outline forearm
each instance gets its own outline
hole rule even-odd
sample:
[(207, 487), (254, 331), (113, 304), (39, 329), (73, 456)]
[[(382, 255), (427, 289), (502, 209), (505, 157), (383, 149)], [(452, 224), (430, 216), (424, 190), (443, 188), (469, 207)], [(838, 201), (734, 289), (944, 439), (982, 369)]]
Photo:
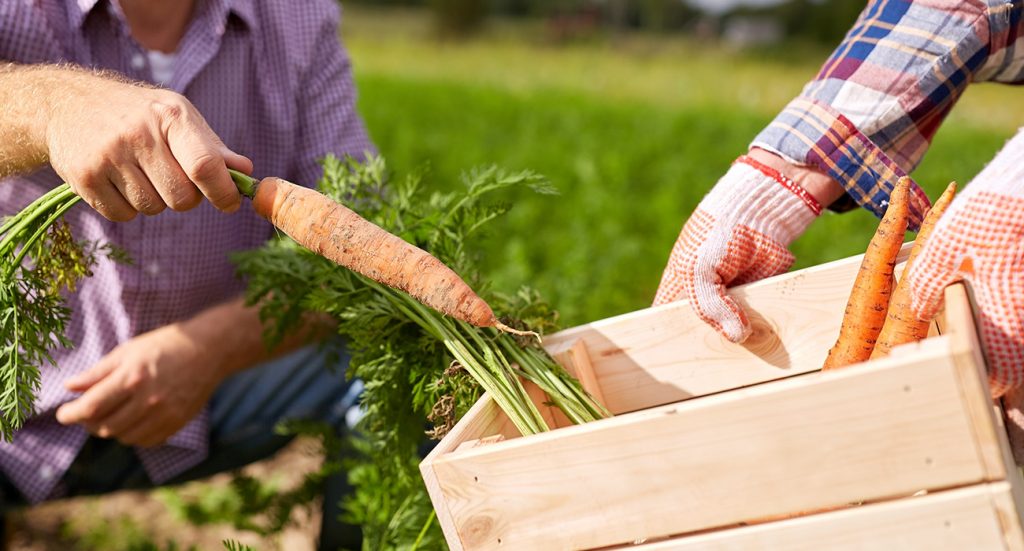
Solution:
[(126, 90), (149, 88), (143, 84), (129, 82), (113, 73), (94, 71), (75, 66), (46, 64), (30, 65), (0, 62), (0, 177), (33, 170), (50, 162), (49, 145), (57, 128), (51, 123), (61, 117), (85, 118), (108, 116), (112, 113), (93, 112), (89, 113), (76, 112), (77, 101), (89, 95), (111, 101), (117, 93)]
[(45, 140), (47, 123), (52, 107), (51, 97), (54, 90), (64, 90), (60, 76), (65, 70), (51, 66), (32, 66), (0, 63), (0, 177), (29, 171), (44, 165), (48, 159)]
[(219, 370), (222, 377), (226, 377), (292, 351), (332, 334), (333, 324), (326, 318), (312, 315), (308, 316), (301, 327), (291, 332), (274, 348), (268, 349), (263, 340), (264, 325), (259, 316), (259, 308), (246, 305), (242, 296), (210, 308), (187, 320), (178, 324), (178, 329), (186, 334), (191, 342), (200, 347), (211, 360), (212, 368)]
[[(1004, 58), (994, 52), (992, 21), (998, 19), (983, 2), (957, 2), (907, 3), (900, 0), (875, 0), (870, 2), (850, 33), (823, 66), (816, 78), (754, 139), (752, 146), (765, 148), (797, 162), (818, 168), (842, 185), (854, 201), (880, 216), (888, 203), (888, 194), (897, 180), (912, 171), (924, 155), (942, 121), (969, 83), (979, 79), (990, 58), (995, 62)], [(911, 210), (912, 226), (916, 226), (927, 207), (927, 199), (915, 184), (912, 188)]]

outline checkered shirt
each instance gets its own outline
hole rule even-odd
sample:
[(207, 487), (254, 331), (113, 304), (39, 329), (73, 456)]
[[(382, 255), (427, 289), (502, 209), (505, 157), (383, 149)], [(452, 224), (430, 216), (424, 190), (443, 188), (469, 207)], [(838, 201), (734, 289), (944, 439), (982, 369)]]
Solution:
[[(1024, 80), (1024, 49), (1018, 51), (1016, 39), (1024, 30), (1022, 0), (936, 0), (930, 1), (872, 0), (837, 49), (825, 63), (816, 78), (756, 137), (752, 145), (779, 153), (793, 161), (809, 164), (826, 172), (844, 187), (849, 198), (881, 217), (896, 180), (917, 167), (937, 129), (970, 82), (990, 81), (1014, 83)], [(916, 183), (912, 193), (912, 226), (915, 230), (929, 202)]]
[[(321, 173), (316, 160), (328, 153), (361, 155), (373, 149), (356, 110), (350, 62), (337, 37), (340, 12), (333, 0), (200, 0), (178, 49), (175, 70), (168, 87), (187, 96), (231, 149), (254, 160), (256, 176), (274, 175), (305, 184), (315, 183)], [(0, 443), (0, 468), (32, 504), (61, 495), (65, 490), (59, 482), (89, 435), (79, 426), (62, 426), (54, 419), (55, 408), (77, 396), (63, 389), (63, 380), (90, 367), (113, 347), (139, 334), (193, 316), (205, 308), (238, 295), (243, 290), (227, 254), (258, 246), (272, 235), (272, 227), (256, 215), (248, 204), (230, 216), (205, 203), (189, 212), (168, 212), (123, 223), (110, 223), (83, 204), (66, 215), (79, 238), (111, 242), (126, 248), (135, 264), (119, 266), (105, 260), (68, 300), (73, 313), (67, 332), (75, 348), (54, 353), (57, 368), (45, 367), (35, 414), (11, 443)], [(133, 40), (117, 3), (110, 0), (1, 0), (0, 5), (0, 59), (24, 64), (61, 62), (112, 70), (141, 81), (152, 81), (147, 53)], [(208, 421), (205, 411), (160, 447), (136, 450), (152, 481), (159, 483), (204, 460), (208, 450)], [(48, 170), (0, 182), (0, 215), (14, 213), (60, 181), (52, 171)]]

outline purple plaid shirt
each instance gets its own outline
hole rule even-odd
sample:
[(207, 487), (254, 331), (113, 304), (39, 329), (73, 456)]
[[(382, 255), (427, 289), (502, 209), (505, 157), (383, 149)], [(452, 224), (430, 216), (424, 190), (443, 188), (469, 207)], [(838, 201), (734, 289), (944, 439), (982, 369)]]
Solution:
[[(320, 176), (317, 160), (327, 153), (361, 155), (373, 149), (355, 107), (355, 94), (348, 57), (338, 41), (339, 10), (333, 0), (200, 0), (180, 46), (170, 88), (188, 97), (229, 147), (255, 161), (255, 175), (275, 175), (311, 186)], [(55, 421), (55, 408), (77, 396), (63, 389), (63, 379), (86, 369), (120, 343), (142, 333), (193, 316), (205, 308), (238, 295), (243, 289), (227, 256), (230, 252), (257, 247), (272, 235), (272, 228), (246, 205), (233, 215), (222, 214), (206, 202), (187, 213), (166, 211), (155, 217), (140, 216), (128, 223), (110, 223), (83, 204), (67, 214), (77, 237), (115, 243), (125, 248), (136, 262), (130, 267), (104, 260), (69, 299), (73, 314), (67, 333), (75, 347), (55, 352), (58, 369), (45, 367), (36, 413), (10, 443), (0, 443), (0, 468), (32, 504), (63, 494), (60, 480), (89, 435), (79, 426), (64, 427)], [(109, 0), (1, 0), (0, 5), (0, 59), (24, 64), (62, 62), (113, 70), (137, 80), (153, 81), (146, 52), (133, 40), (117, 3)], [(163, 482), (206, 458), (209, 428), (205, 411), (160, 447), (136, 450), (152, 481)], [(51, 170), (0, 182), (0, 215), (12, 213), (60, 182)]]

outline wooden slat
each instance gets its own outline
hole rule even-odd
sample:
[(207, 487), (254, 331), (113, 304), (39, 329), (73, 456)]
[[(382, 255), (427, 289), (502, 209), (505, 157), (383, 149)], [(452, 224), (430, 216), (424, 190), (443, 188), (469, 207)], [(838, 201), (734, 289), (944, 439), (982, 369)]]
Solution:
[(463, 442), (502, 433), (503, 429), (508, 423), (508, 419), (493, 400), (485, 393), (442, 440), (438, 442), (419, 466), (420, 472), (434, 507), (439, 524), (452, 551), (462, 551), (459, 535), (446, 503), (447, 499), (436, 476), (433, 465), (440, 456), (453, 451)]
[(593, 366), (584, 342), (579, 339), (563, 342), (561, 347), (548, 349), (549, 354), (572, 375), (578, 379), (582, 387), (599, 403), (604, 405), (606, 401), (602, 390), (594, 372)]
[(496, 434), (496, 435), (484, 437), (483, 438), (470, 440), (463, 442), (456, 447), (456, 451), (461, 450), (476, 448), (500, 442), (505, 440), (504, 436), (500, 434)]
[(1017, 549), (1004, 536), (999, 520), (998, 501), (1009, 499), (1010, 489), (1006, 482), (978, 485), (915, 497), (880, 503), (762, 525), (730, 529), (692, 536), (685, 536), (648, 544), (615, 547), (624, 551), (746, 551), (752, 549), (784, 549), (788, 551), (851, 551), (901, 549), (926, 549), (930, 551), (943, 551)]
[[(811, 371), (819, 369), (836, 337), (847, 300), (862, 257), (858, 256), (782, 275), (730, 290), (731, 294), (744, 306), (752, 322), (754, 334), (742, 345), (729, 343), (696, 316), (686, 301), (646, 309), (581, 326), (546, 337), (544, 346), (552, 351), (577, 338), (584, 343), (608, 408), (615, 414), (629, 412)], [(909, 242), (901, 253), (901, 261), (909, 252)]]
[(975, 322), (976, 316), (972, 307), (967, 288), (962, 283), (948, 287), (945, 292), (944, 308), (938, 320), (943, 329), (953, 339), (954, 357), (961, 383), (961, 396), (966, 406), (978, 446), (979, 456), (986, 466), (990, 479), (1005, 477), (1010, 486), (1010, 491), (994, 498), (1001, 525), (1005, 535), (1008, 549), (1024, 551), (1024, 482), (1012, 456), (1004, 424), (1004, 417), (1000, 407), (989, 398), (985, 361)]
[(985, 466), (990, 480), (1004, 479), (1011, 473), (1013, 462), (1005, 463), (1004, 447), (1008, 453), (1008, 444), (1005, 432), (997, 430), (1000, 424), (993, 413), (993, 402), (990, 396), (985, 365), (975, 326), (973, 313), (965, 287), (961, 283), (946, 288), (943, 311), (940, 317), (953, 344), (953, 359), (957, 369), (961, 396), (976, 439), (979, 455)]
[(981, 482), (987, 473), (976, 452), (972, 427), (963, 408), (948, 337), (931, 338), (913, 361), (905, 358), (884, 359), (857, 369), (810, 375), (743, 389), (543, 434), (436, 457), (434, 469), (454, 524), (465, 549), (586, 549), (727, 525), (797, 511), (805, 511)]

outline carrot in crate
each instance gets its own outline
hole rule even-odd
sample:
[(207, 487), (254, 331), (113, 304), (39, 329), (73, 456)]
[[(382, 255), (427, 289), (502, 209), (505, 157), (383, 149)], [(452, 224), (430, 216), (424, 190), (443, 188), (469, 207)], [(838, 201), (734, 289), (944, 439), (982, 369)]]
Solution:
[(891, 294), (894, 286), (894, 270), (896, 259), (902, 245), (908, 224), (909, 204), (909, 178), (903, 177), (895, 185), (890, 195), (890, 202), (882, 219), (868, 246), (855, 280), (853, 288), (847, 304), (838, 339), (829, 352), (822, 370), (835, 369), (868, 360), (884, 324)]
[[(870, 358), (885, 357), (894, 346), (923, 339), (928, 335), (930, 320), (919, 320), (911, 308), (911, 295), (907, 278), (901, 277), (891, 298), (885, 322)], [(906, 276), (919, 253), (925, 245), (936, 223), (946, 210), (952, 200), (956, 190), (956, 183), (952, 181), (928, 212), (921, 226), (902, 273)]]

